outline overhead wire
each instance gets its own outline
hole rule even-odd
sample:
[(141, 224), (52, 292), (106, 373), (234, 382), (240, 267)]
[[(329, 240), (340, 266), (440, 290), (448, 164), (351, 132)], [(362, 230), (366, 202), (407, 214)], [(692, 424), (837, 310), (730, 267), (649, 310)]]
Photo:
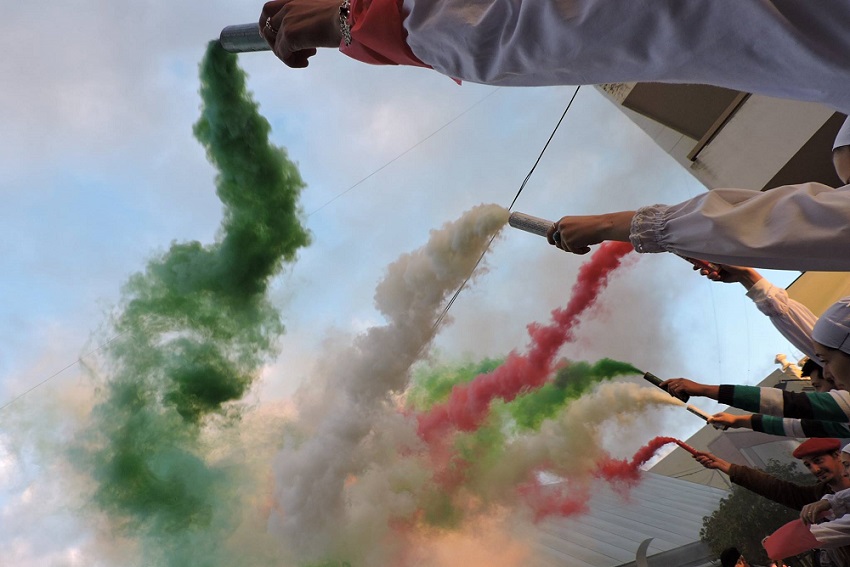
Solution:
[[(508, 210), (512, 210), (515, 204), (541, 160), (544, 154), (570, 109), (580, 89), (580, 84), (575, 90), (564, 110), (561, 116), (528, 173), (522, 182), (516, 194), (510, 204)], [(484, 250), (479, 257), (470, 273), (461, 284), (447, 303), (444, 309), (432, 327), (432, 335), (433, 335), (448, 313), (460, 293), (465, 287), (490, 247), (496, 236), (491, 237)]]
[(496, 88), (460, 113), (455, 116), (434, 131), (388, 161), (361, 179), (333, 197), (306, 215), (308, 218), (343, 196), (369, 179), (390, 165), (415, 149), (463, 116), (471, 111), (489, 98), (498, 92), (501, 88)]
[(126, 333), (119, 333), (98, 346), (94, 349), (73, 361), (54, 373), (8, 401), (0, 407), (0, 411), (2, 411), (13, 403), (22, 398), (34, 390), (42, 386), (57, 376), (81, 362), (85, 358), (94, 354), (105, 348)]
[[(415, 149), (488, 99), (501, 89), (496, 88), (429, 134), (370, 173), (309, 213), (308, 217), (316, 213), (354, 189), (390, 165)], [(0, 406), (0, 411), (47, 383), (67, 370), (80, 363), (84, 358), (100, 351), (122, 335), (118, 334), (91, 351), (78, 358)], [(566, 107), (531, 168), (521, 184), (508, 209), (511, 210), (524, 189), (568, 112), (579, 91), (580, 85), (575, 90)], [(470, 279), (471, 273), (458, 288), (450, 299), (432, 327), (432, 335), (442, 322), (455, 301)], [(472, 272), (477, 268), (495, 238), (495, 234), (490, 240), (474, 266)]]
[[(308, 217), (323, 209), (390, 165), (415, 149), (434, 136), (468, 113), (498, 92), (501, 89), (497, 87), (458, 114), (453, 117), (438, 128), (358, 181), (306, 215)], [(84, 357), (94, 354), (107, 346), (122, 335), (113, 337), (87, 354), (83, 355), (51, 375), (10, 400), (0, 407), (0, 411), (53, 379), (82, 361)]]

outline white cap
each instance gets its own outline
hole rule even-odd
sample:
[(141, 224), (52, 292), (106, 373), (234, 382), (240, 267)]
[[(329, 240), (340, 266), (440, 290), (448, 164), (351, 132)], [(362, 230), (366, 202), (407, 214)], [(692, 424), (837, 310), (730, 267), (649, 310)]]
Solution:
[(817, 342), (829, 348), (837, 349), (850, 354), (850, 297), (844, 297), (833, 304), (825, 311), (817, 321), (812, 332), (812, 338)]

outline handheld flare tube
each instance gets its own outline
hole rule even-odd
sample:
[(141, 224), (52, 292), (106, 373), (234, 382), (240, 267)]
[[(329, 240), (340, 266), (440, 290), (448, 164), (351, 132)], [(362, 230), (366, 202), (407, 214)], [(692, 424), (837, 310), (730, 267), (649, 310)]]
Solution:
[[(540, 236), (546, 237), (548, 230), (555, 224), (548, 220), (518, 212), (512, 212), (509, 217), (508, 225), (523, 231)], [(559, 234), (555, 233), (554, 237), (557, 241), (559, 238)]]
[(675, 440), (675, 443), (680, 447), (695, 456), (699, 455), (699, 451), (692, 446), (686, 443), (679, 440)]
[[(509, 225), (520, 230), (545, 237), (550, 229), (555, 223), (551, 221), (523, 213), (517, 212), (512, 212), (509, 217)], [(721, 267), (714, 263), (689, 257), (676, 255), (690, 263), (697, 268), (716, 275), (720, 273)], [(552, 236), (557, 242), (560, 238), (560, 234), (556, 231)]]
[[(685, 403), (685, 408), (686, 410), (695, 415), (704, 421), (708, 422), (710, 415), (704, 411), (690, 404), (686, 404), (690, 397), (687, 393), (681, 393), (676, 395), (670, 394), (671, 396), (675, 397)], [(666, 391), (670, 392), (661, 386), (662, 380), (650, 372), (645, 372), (643, 377), (652, 384)], [(725, 426), (716, 424), (711, 424), (715, 429), (724, 430), (729, 428)]]
[[(653, 374), (649, 372), (645, 372), (643, 376), (645, 380), (649, 381), (649, 382), (665, 391), (669, 393), (668, 389), (666, 387), (662, 387), (662, 380)], [(675, 394), (670, 394), (670, 395), (679, 399), (683, 402), (687, 402), (691, 396), (685, 393)]]
[(272, 50), (266, 41), (260, 34), (258, 23), (252, 23), (250, 24), (244, 24), (227, 26), (220, 32), (219, 42), (223, 49), (232, 53), (266, 51)]

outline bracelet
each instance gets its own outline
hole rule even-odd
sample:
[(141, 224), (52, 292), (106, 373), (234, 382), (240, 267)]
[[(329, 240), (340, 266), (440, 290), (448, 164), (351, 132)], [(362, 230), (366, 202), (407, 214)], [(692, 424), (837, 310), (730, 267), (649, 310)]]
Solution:
[(351, 26), (349, 21), (350, 13), (350, 0), (344, 0), (339, 8), (339, 20), (342, 37), (345, 46), (350, 46), (352, 41), (351, 32)]

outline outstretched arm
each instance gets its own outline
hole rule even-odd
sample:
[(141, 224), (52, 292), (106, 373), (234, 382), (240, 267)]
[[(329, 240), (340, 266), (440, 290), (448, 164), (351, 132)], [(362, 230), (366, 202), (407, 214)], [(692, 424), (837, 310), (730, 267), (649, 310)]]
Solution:
[(685, 378), (674, 378), (663, 381), (660, 385), (661, 389), (666, 389), (670, 394), (678, 397), (679, 394), (686, 394), (692, 396), (706, 397), (717, 400), (718, 399), (720, 386), (701, 384)]
[(850, 392), (838, 390), (822, 393), (801, 393), (789, 392), (773, 388), (763, 388), (751, 386), (729, 385), (705, 385), (683, 378), (676, 378), (663, 381), (660, 386), (672, 394), (685, 394), (710, 398), (727, 405), (751, 412), (783, 417), (839, 422), (850, 422)]
[(708, 423), (734, 428), (744, 428), (779, 436), (802, 438), (820, 437), (825, 438), (850, 438), (850, 428), (848, 424), (835, 421), (827, 421), (821, 420), (784, 418), (760, 414), (753, 414), (737, 415), (721, 412), (709, 418)]
[(707, 452), (698, 452), (694, 457), (694, 459), (706, 468), (718, 470), (727, 474), (730, 474), (731, 464), (728, 462), (719, 458), (712, 454)]
[[(642, 208), (633, 213), (629, 211), (590, 216), (569, 216), (561, 218), (557, 224), (564, 250), (585, 254), (590, 246), (606, 240), (624, 240), (624, 231), (637, 251), (642, 253), (673, 252), (682, 256), (711, 261), (716, 263), (781, 269), (842, 271), (850, 269), (850, 186), (835, 189), (816, 183), (778, 187), (764, 192), (739, 189), (715, 189), (674, 206), (656, 205)], [(550, 244), (556, 244), (550, 236)]]

